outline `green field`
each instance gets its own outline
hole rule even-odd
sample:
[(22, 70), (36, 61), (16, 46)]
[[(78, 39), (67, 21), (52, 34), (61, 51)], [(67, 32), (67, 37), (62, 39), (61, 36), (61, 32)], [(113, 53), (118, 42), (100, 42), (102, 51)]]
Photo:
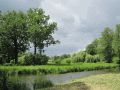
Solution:
[(117, 65), (112, 63), (108, 64), (110, 63), (75, 63), (77, 64), (73, 64), (67, 65), (68, 64), (64, 65), (48, 65), (32, 66), (0, 66), (0, 71), (6, 71), (12, 74), (17, 74), (15, 73), (22, 74), (32, 74), (41, 73), (46, 74), (63, 73), (74, 72), (87, 71), (94, 70), (109, 69), (117, 67)]

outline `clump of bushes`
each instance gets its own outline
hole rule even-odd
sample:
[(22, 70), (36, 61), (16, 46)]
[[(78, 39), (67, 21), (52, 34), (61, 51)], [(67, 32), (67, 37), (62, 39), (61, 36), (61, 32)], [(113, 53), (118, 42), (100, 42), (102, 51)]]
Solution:
[(25, 65), (42, 65), (47, 64), (49, 57), (45, 55), (37, 54), (36, 55), (29, 53), (31, 54), (26, 54), (23, 59), (22, 57), (19, 62), (20, 64)]
[(67, 64), (71, 64), (71, 58), (67, 58), (66, 61)]
[(77, 54), (74, 54), (72, 57), (74, 63), (81, 62), (85, 62), (85, 58), (86, 54), (85, 52), (81, 52)]
[(80, 52), (78, 53), (73, 55), (72, 58), (73, 62), (75, 63), (82, 62), (93, 63), (100, 62), (101, 59), (99, 55), (93, 55), (87, 54), (87, 53), (83, 51), (84, 52)]
[(100, 59), (99, 55), (94, 55), (86, 54), (86, 58), (85, 62), (89, 63), (93, 63), (100, 62)]
[(61, 64), (61, 60), (59, 59), (58, 59), (54, 61), (55, 64), (60, 65)]

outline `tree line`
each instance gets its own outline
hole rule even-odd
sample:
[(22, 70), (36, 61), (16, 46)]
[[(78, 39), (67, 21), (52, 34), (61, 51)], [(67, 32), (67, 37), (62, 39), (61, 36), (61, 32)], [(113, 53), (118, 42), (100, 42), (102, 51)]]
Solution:
[(102, 60), (108, 63), (110, 63), (114, 61), (120, 65), (120, 24), (117, 24), (115, 30), (110, 29), (112, 28), (106, 27), (102, 33), (101, 32), (101, 37), (96, 39), (90, 44), (86, 47), (86, 52), (91, 55), (99, 55), (101, 59)]
[(59, 41), (54, 39), (52, 35), (52, 33), (53, 35), (56, 29), (57, 31), (57, 23), (55, 22), (50, 22), (50, 17), (49, 15), (45, 15), (45, 13), (42, 9), (38, 9), (39, 8), (35, 9), (30, 9), (26, 12), (19, 11), (15, 11), (1, 12), (0, 10), (0, 62), (3, 63), (8, 63), (12, 60), (14, 60), (15, 64), (19, 63), (18, 62), (19, 53), (20, 54), (26, 52), (26, 50), (28, 50), (30, 46), (30, 44), (33, 44), (34, 50), (34, 55), (36, 55), (38, 50), (40, 55), (42, 55), (44, 52), (44, 48), (49, 46), (49, 45), (58, 43)]

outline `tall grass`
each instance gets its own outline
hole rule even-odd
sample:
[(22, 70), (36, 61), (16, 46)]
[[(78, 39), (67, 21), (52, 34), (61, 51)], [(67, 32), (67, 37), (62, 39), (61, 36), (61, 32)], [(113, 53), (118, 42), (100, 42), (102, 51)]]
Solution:
[(75, 63), (77, 64), (63, 65), (49, 65), (33, 66), (0, 66), (0, 72), (5, 71), (9, 72), (11, 74), (34, 74), (41, 73), (45, 74), (58, 73), (63, 73), (74, 72), (87, 71), (94, 70), (109, 69), (117, 67), (117, 65), (112, 63), (108, 64), (110, 63)]

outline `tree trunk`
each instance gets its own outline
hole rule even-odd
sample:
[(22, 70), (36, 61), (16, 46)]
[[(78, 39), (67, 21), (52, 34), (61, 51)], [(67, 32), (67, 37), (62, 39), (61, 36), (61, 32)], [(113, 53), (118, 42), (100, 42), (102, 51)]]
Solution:
[(36, 55), (37, 51), (36, 40), (34, 43), (34, 55)]
[(14, 40), (14, 44), (15, 48), (14, 46), (15, 59), (15, 64), (18, 64), (18, 48), (17, 39)]
[(118, 63), (118, 67), (120, 71), (120, 48), (118, 51), (118, 56), (119, 58)]

